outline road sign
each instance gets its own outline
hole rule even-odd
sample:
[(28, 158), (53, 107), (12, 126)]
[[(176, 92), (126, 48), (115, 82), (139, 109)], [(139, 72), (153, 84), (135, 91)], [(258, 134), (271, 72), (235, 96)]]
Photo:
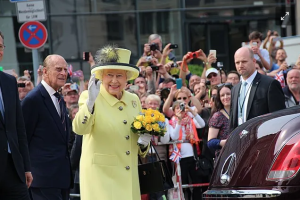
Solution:
[(35, 1), (25, 2), (20, 2), (16, 3), (16, 7), (18, 22), (37, 21), (45, 21), (46, 19), (45, 8), (44, 4), (44, 0), (39, 0)]
[(22, 25), (19, 30), (19, 38), (22, 44), (26, 47), (30, 49), (37, 49), (41, 47), (46, 43), (48, 35), (47, 32), (47, 30), (43, 24), (37, 21), (29, 21), (31, 22), (27, 22)]

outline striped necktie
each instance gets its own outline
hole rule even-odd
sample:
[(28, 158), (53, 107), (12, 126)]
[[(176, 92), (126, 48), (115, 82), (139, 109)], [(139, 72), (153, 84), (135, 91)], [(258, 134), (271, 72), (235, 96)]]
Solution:
[(63, 103), (63, 101), (61, 96), (57, 91), (54, 95), (58, 100), (59, 105), (60, 109), (60, 113), (61, 113), (60, 117), (62, 122), (62, 124), (66, 132), (65, 116), (65, 107)]

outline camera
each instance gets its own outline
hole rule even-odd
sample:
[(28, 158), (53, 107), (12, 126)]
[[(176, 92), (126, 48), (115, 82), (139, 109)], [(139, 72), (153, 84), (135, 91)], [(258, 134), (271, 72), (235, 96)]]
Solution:
[(25, 83), (17, 83), (17, 87), (20, 87), (25, 88)]
[(179, 106), (181, 111), (184, 111), (185, 109), (185, 103), (182, 102), (182, 104), (181, 102)]
[(152, 51), (159, 50), (159, 48), (158, 44), (154, 43), (150, 44), (150, 50)]
[(152, 70), (154, 71), (158, 71), (159, 70), (159, 66), (151, 66)]
[(217, 62), (217, 67), (219, 68), (223, 68), (223, 62)]
[(210, 81), (206, 81), (205, 84), (206, 86), (210, 86), (211, 85)]
[(174, 62), (171, 64), (171, 68), (176, 67), (178, 66), (176, 62)]
[(199, 52), (193, 52), (189, 54), (188, 59), (193, 59), (198, 57), (199, 56)]

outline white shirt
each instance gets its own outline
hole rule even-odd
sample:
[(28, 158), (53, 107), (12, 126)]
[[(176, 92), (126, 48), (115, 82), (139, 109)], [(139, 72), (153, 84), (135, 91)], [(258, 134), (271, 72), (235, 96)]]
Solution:
[(59, 115), (60, 116), (61, 116), (60, 105), (59, 107), (58, 99), (53, 95), (57, 92), (43, 80), (42, 79), (41, 83), (45, 88), (46, 90), (49, 94), (56, 109)]
[[(246, 122), (247, 119), (246, 114), (247, 116), (247, 111), (249, 96), (251, 91), (252, 85), (254, 83), (252, 83), (254, 79), (258, 72), (257, 71), (256, 69), (255, 72), (246, 80), (244, 80), (241, 76), (241, 82), (242, 80), (240, 91), (241, 93), (241, 89), (243, 86), (244, 82), (247, 82), (246, 89), (246, 95), (245, 100), (243, 106), (243, 108), (242, 108), (244, 111), (243, 122)], [(239, 103), (238, 104), (238, 106), (242, 106)], [(239, 102), (241, 101), (237, 101)]]
[[(267, 63), (269, 63), (270, 66), (270, 59), (269, 52), (265, 49), (259, 49), (261, 55)], [(259, 61), (261, 62), (261, 61), (260, 57), (256, 54), (254, 54), (254, 58)]]
[[(179, 140), (180, 128), (182, 129), (182, 140), (186, 140), (185, 127), (180, 125), (176, 123), (176, 125), (174, 129), (173, 126), (169, 125), (170, 131), (169, 130), (170, 137), (174, 140)], [(180, 153), (182, 158), (194, 156), (194, 152), (193, 147), (190, 143), (181, 143), (181, 148)], [(196, 128), (203, 128), (205, 125), (205, 123), (203, 119), (197, 114), (193, 119), (193, 120), (195, 124)], [(191, 113), (187, 113), (190, 115), (191, 115)]]

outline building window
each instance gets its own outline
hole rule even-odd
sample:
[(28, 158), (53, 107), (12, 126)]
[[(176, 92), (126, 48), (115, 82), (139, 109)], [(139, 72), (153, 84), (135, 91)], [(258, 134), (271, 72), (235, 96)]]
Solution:
[(123, 19), (121, 15), (111, 14), (107, 14), (109, 15), (106, 15), (107, 34), (107, 40), (123, 40), (124, 36)]

